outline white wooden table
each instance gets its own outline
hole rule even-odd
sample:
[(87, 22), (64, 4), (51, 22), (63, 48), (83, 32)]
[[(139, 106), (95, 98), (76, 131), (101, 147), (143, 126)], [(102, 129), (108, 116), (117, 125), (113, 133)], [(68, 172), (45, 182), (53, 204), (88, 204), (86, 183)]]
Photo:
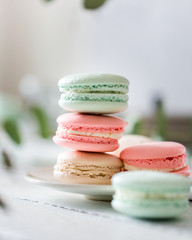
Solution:
[(5, 174), (1, 172), (0, 183), (1, 194), (8, 205), (6, 211), (0, 210), (0, 239), (46, 239), (108, 239), (144, 239), (148, 240), (161, 239), (179, 239), (186, 240), (192, 238), (192, 207), (190, 207), (189, 212), (181, 218), (177, 220), (165, 221), (147, 221), (130, 218), (122, 215), (114, 211), (110, 206), (110, 202), (93, 201), (85, 199), (82, 195), (69, 194), (55, 191), (51, 189), (38, 186), (28, 183), (24, 181), (22, 173), (18, 174), (11, 173)]
[[(0, 168), (0, 195), (8, 205), (6, 211), (0, 209), (0, 240), (25, 240), (36, 239), (40, 240), (57, 239), (67, 240), (80, 239), (88, 240), (108, 239), (113, 240), (122, 239), (136, 240), (134, 239), (151, 240), (164, 240), (169, 239), (180, 240), (185, 240), (192, 239), (192, 206), (184, 216), (177, 220), (163, 221), (146, 221), (127, 217), (118, 213), (111, 208), (110, 202), (95, 201), (86, 199), (84, 196), (60, 192), (55, 190), (28, 183), (25, 181), (23, 176), (26, 171), (26, 166), (23, 170), (19, 169), (8, 173)], [(28, 160), (24, 157), (25, 162)]]

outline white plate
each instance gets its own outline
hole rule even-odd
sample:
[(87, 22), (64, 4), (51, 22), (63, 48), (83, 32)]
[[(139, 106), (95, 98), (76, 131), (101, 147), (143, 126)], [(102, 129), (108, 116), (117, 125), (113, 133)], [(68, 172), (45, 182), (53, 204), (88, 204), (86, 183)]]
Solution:
[(114, 192), (112, 186), (110, 185), (99, 185), (79, 184), (66, 184), (58, 181), (54, 178), (53, 173), (53, 169), (54, 168), (51, 167), (47, 168), (39, 168), (32, 170), (25, 175), (25, 179), (29, 182), (48, 187), (65, 192), (80, 194), (84, 194), (87, 198), (95, 200), (111, 200)]
[[(87, 198), (95, 200), (103, 200), (107, 201), (112, 200), (112, 196), (114, 192), (114, 191), (111, 185), (101, 185), (81, 184), (66, 184), (62, 182), (57, 181), (54, 177), (53, 174), (53, 169), (54, 168), (50, 167), (39, 168), (32, 170), (25, 175), (25, 179), (29, 182), (48, 187), (65, 192), (80, 194), (84, 194)], [(192, 188), (189, 196), (189, 200), (191, 200), (192, 202)], [(192, 177), (190, 177), (191, 183), (192, 186)]]

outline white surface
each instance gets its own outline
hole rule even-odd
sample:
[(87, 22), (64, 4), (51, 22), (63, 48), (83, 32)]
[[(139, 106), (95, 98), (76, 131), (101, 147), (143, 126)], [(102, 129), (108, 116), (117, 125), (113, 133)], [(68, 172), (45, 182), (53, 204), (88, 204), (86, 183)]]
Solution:
[(94, 240), (110, 238), (112, 240), (123, 239), (132, 239), (155, 240), (169, 239), (180, 240), (187, 240), (191, 239), (192, 229), (191, 230), (192, 212), (192, 207), (189, 212), (181, 218), (177, 220), (167, 221), (142, 221), (137, 219), (133, 219), (122, 215), (114, 211), (110, 206), (110, 202), (94, 201), (88, 200), (80, 195), (69, 194), (55, 191), (24, 182), (21, 174), (17, 175), (11, 173), (7, 176), (1, 173), (0, 180), (1, 195), (8, 204), (8, 211), (0, 213), (0, 239), (47, 239), (85, 239)]
[(110, 202), (94, 201), (88, 200), (82, 196), (78, 195), (60, 192), (28, 183), (23, 180), (23, 173), (19, 172), (17, 173), (11, 172), (8, 174), (1, 171), (0, 176), (0, 194), (9, 206), (7, 212), (0, 211), (0, 239), (12, 240), (35, 239), (47, 240), (52, 239), (85, 239), (94, 240), (111, 238), (109, 240), (115, 240), (119, 239), (124, 240), (130, 239), (157, 240), (167, 239), (182, 240), (187, 240), (191, 239), (192, 231), (191, 227), (192, 217), (192, 208), (190, 208), (188, 213), (178, 220), (166, 221), (144, 221), (127, 217), (116, 212), (111, 207)]

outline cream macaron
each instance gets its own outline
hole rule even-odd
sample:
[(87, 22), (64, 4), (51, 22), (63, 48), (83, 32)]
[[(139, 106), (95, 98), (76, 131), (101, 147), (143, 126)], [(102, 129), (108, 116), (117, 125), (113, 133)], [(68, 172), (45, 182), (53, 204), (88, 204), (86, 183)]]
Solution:
[(123, 136), (119, 141), (119, 148), (113, 152), (110, 153), (118, 157), (119, 157), (121, 152), (128, 147), (129, 147), (141, 144), (148, 142), (153, 142), (153, 139), (150, 138), (146, 136), (133, 134), (126, 134), (128, 135), (123, 135)]
[(121, 160), (115, 156), (109, 154), (99, 153), (94, 153), (75, 151), (71, 151), (67, 152), (64, 152), (58, 155), (57, 163), (54, 167), (54, 174), (55, 178), (65, 183), (70, 184), (92, 184), (107, 185), (111, 184), (111, 180), (112, 176), (122, 170), (123, 164)]

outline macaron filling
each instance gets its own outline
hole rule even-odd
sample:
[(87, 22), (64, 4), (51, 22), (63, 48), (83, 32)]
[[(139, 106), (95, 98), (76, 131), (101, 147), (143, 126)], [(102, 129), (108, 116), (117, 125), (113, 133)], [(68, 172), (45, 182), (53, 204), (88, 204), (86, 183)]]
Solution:
[(191, 172), (191, 171), (188, 165), (187, 165), (182, 168), (174, 172), (175, 171), (171, 172), (169, 173), (174, 173), (172, 174), (176, 173), (187, 177), (190, 176)]
[(84, 132), (74, 131), (70, 129), (69, 130), (67, 129), (63, 129), (58, 131), (61, 133), (59, 134), (63, 133), (64, 135), (67, 134), (77, 135), (82, 136), (95, 137), (104, 138), (119, 139), (122, 137), (123, 133), (100, 133)]
[(90, 101), (94, 102), (95, 101), (114, 102), (127, 103), (128, 99), (128, 96), (125, 94), (117, 94), (111, 93), (107, 94), (103, 93), (82, 93), (68, 92), (66, 93), (61, 95), (59, 102), (60, 101), (71, 101), (69, 102), (78, 101), (84, 101), (82, 102)]
[(68, 140), (81, 142), (82, 141), (88, 143), (93, 143), (112, 144), (118, 144), (117, 140), (121, 138), (123, 134), (124, 128), (122, 127), (118, 127), (114, 128), (110, 127), (111, 128), (104, 127), (106, 128), (98, 127), (83, 127), (67, 125), (63, 124), (59, 122), (59, 125), (56, 134), (57, 137), (63, 139), (68, 139)]
[(182, 193), (174, 192), (165, 193), (157, 192), (142, 192), (130, 190), (118, 189), (115, 194), (115, 199), (121, 199), (122, 201), (127, 200), (135, 199), (152, 200), (183, 200), (187, 198), (188, 194), (188, 192), (180, 192)]
[(65, 137), (66, 133), (68, 135), (74, 135), (92, 137), (104, 138), (115, 139), (119, 139), (122, 137), (123, 133), (123, 128), (115, 129), (114, 130), (105, 128), (94, 128), (90, 129), (90, 128), (73, 127), (65, 126), (60, 126), (60, 124), (57, 130), (57, 136), (58, 134), (62, 137), (63, 136)]
[(94, 165), (95, 164), (89, 165), (78, 164), (68, 163), (66, 160), (65, 162), (61, 162), (57, 163), (54, 167), (54, 174), (57, 175), (57, 174), (68, 175), (73, 174), (77, 176), (86, 176), (92, 178), (100, 178), (111, 179), (112, 175), (121, 171), (121, 167), (117, 167), (111, 166), (105, 167)]
[(158, 168), (160, 169), (148, 168), (142, 168), (129, 165), (125, 163), (124, 166), (124, 170), (129, 171), (143, 171), (141, 170), (146, 171), (144, 170), (150, 171), (154, 171), (169, 172), (175, 172), (180, 170), (184, 168), (185, 168), (186, 164), (183, 166), (182, 166), (175, 168), (166, 168), (162, 169)]
[(78, 93), (93, 92), (98, 92), (103, 91), (109, 93), (127, 93), (128, 91), (128, 83), (127, 85), (123, 84), (86, 84), (88, 85), (84, 84), (84, 85), (77, 84), (75, 85), (59, 85), (59, 90), (62, 92), (66, 92), (70, 91)]
[(104, 144), (113, 144), (118, 145), (118, 140), (116, 139), (107, 138), (95, 137), (84, 136), (68, 134), (64, 134), (60, 132), (56, 132), (56, 138), (60, 139), (60, 140), (64, 139), (62, 140), (67, 140), (77, 142), (91, 143)]

